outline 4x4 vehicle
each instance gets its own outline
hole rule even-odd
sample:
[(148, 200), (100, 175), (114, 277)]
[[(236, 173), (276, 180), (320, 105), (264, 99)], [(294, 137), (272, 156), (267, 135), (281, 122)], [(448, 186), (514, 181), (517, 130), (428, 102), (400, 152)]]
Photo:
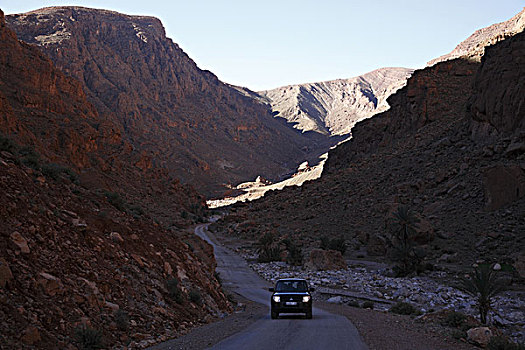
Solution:
[(314, 288), (309, 288), (307, 280), (301, 279), (290, 279), (279, 279), (276, 283), (274, 288), (269, 288), (269, 291), (273, 292), (271, 299), (271, 318), (274, 319), (278, 318), (280, 313), (304, 313), (307, 319), (312, 319), (312, 297), (310, 292), (314, 291)]

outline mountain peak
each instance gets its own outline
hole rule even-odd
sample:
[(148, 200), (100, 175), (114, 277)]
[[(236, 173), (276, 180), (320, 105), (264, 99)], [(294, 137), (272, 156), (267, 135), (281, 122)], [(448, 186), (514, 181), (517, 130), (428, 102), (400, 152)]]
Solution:
[(58, 43), (71, 38), (72, 28), (76, 22), (80, 22), (92, 20), (96, 18), (97, 22), (116, 23), (120, 23), (119, 27), (122, 31), (124, 23), (129, 22), (129, 31), (133, 31), (136, 37), (146, 43), (152, 38), (165, 39), (166, 37), (165, 30), (161, 22), (158, 18), (150, 16), (140, 16), (123, 14), (115, 11), (75, 6), (55, 6), (51, 7), (47, 7), (21, 14), (9, 15), (21, 25), (30, 26), (49, 26), (53, 25), (54, 32), (47, 30), (45, 35), (39, 35), (32, 38), (23, 38), (24, 41), (40, 45), (45, 45), (53, 43)]

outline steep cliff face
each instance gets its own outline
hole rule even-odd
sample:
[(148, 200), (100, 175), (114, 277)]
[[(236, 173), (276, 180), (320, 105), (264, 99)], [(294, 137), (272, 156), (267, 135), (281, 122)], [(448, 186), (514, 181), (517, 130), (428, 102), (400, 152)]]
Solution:
[(293, 85), (260, 92), (260, 95), (267, 99), (276, 115), (285, 119), (290, 123), (295, 123), (294, 127), (304, 132), (309, 131), (330, 135), (340, 135), (349, 134), (353, 126), (359, 121), (386, 110), (389, 106), (386, 102), (387, 97), (403, 86), (413, 70), (405, 68), (381, 68), (358, 77), (317, 83)]
[(2, 13), (0, 32), (0, 44), (2, 52), (0, 59), (0, 127), (2, 132), (14, 135), (22, 142), (37, 145), (39, 150), (56, 159), (60, 154), (79, 167), (86, 167), (90, 165), (88, 153), (99, 146), (98, 131), (92, 126), (98, 116), (96, 111), (87, 101), (81, 85), (78, 81), (67, 77), (55, 68), (50, 60), (37, 49), (24, 44), (19, 43), (14, 33), (6, 28), (4, 18)]
[(525, 132), (525, 104), (524, 100), (525, 92), (525, 66), (523, 58), (525, 54), (525, 33), (521, 32), (494, 47), (487, 48), (474, 82), (472, 96), (469, 100), (468, 110), (473, 120), (474, 136), (483, 137), (494, 133), (507, 136), (519, 134)]
[(485, 48), (521, 32), (525, 29), (525, 9), (507, 21), (494, 24), (488, 27), (480, 29), (475, 32), (465, 40), (456, 46), (454, 50), (447, 54), (439, 57), (428, 62), (427, 65), (431, 66), (437, 63), (461, 57), (479, 62), (484, 54)]
[(99, 113), (87, 99), (80, 82), (63, 74), (39, 49), (18, 41), (15, 34), (4, 25), (0, 29), (2, 55), (0, 61), (0, 131), (20, 144), (32, 147), (48, 160), (66, 165), (78, 172), (83, 183), (91, 188), (119, 193), (130, 202), (139, 203), (144, 207), (159, 215), (159, 219), (166, 218), (172, 224), (182, 225), (185, 219), (172, 214), (200, 210), (204, 199), (187, 186), (183, 185), (166, 170), (152, 164), (152, 158), (149, 154), (135, 149), (126, 139), (120, 124), (110, 115)]
[(440, 63), (431, 68), (415, 71), (406, 86), (387, 99), (390, 109), (371, 118), (358, 123), (352, 132), (353, 138), (330, 152), (328, 160), (325, 166), (325, 171), (350, 166), (352, 159), (382, 150), (391, 149), (396, 143), (401, 142), (411, 147), (418, 144), (418, 140), (410, 136), (422, 128), (435, 122), (452, 124), (462, 119), (465, 112), (466, 103), (470, 94), (473, 76), (479, 65), (475, 63), (457, 59), (453, 61)]
[(129, 16), (109, 11), (74, 7), (56, 7), (43, 9), (20, 15), (7, 16), (8, 25), (15, 30), (20, 39), (39, 46), (61, 70), (82, 82), (88, 97), (98, 111), (119, 126), (118, 130), (134, 149), (147, 155), (154, 165), (167, 168), (184, 182), (190, 182), (206, 193), (217, 193), (223, 183), (235, 183), (254, 178), (258, 175), (274, 178), (292, 168), (309, 156), (313, 157), (336, 141), (317, 135), (308, 136), (292, 130), (282, 122), (273, 118), (267, 106), (222, 83), (210, 72), (201, 70), (178, 46), (166, 37), (159, 19), (141, 16)]

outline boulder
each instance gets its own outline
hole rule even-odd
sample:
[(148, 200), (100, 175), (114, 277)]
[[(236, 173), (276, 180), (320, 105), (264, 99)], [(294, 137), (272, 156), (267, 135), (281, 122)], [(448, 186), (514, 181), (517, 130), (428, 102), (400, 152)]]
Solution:
[(121, 243), (125, 241), (124, 240), (121, 235), (117, 232), (111, 232), (110, 235), (110, 237), (113, 241)]
[(341, 252), (333, 250), (314, 249), (310, 253), (308, 260), (305, 265), (306, 269), (319, 271), (320, 270), (335, 270), (346, 269), (347, 267), (346, 263), (343, 258)]
[(37, 281), (42, 287), (45, 293), (50, 296), (53, 296), (57, 294), (61, 294), (63, 291), (63, 286), (60, 280), (56, 277), (47, 273), (43, 272), (39, 274), (39, 277)]
[(19, 248), (22, 253), (26, 254), (30, 253), (30, 249), (29, 249), (27, 241), (19, 232), (16, 231), (11, 234), (11, 241)]
[(28, 326), (23, 332), (21, 339), (22, 342), (27, 345), (33, 345), (40, 341), (41, 337), (38, 329), (34, 326)]
[(467, 337), (468, 341), (472, 343), (482, 347), (486, 347), (489, 343), (490, 339), (493, 335), (492, 331), (487, 327), (478, 327), (476, 328), (472, 328), (467, 331)]

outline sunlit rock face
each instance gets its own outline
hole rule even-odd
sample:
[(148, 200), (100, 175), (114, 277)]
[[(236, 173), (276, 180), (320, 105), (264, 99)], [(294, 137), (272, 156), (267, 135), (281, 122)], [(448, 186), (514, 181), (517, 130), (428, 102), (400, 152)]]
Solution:
[(270, 103), (276, 116), (284, 118), (290, 123), (294, 123), (294, 127), (302, 131), (313, 131), (321, 134), (332, 135), (342, 135), (349, 134), (356, 123), (373, 115), (384, 111), (389, 108), (386, 100), (390, 95), (406, 84), (406, 80), (414, 70), (405, 68), (381, 68), (357, 77), (330, 81), (286, 86), (275, 89), (259, 92)]

